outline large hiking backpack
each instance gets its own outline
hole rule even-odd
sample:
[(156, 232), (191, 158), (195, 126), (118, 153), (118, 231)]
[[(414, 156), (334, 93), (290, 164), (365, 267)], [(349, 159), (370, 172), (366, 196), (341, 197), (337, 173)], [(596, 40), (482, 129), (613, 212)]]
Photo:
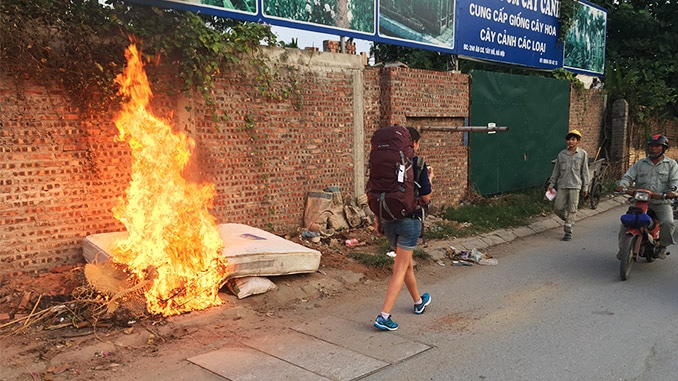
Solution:
[(368, 164), (369, 172), (369, 177), (366, 187), (366, 192), (370, 209), (381, 221), (392, 221), (405, 218), (417, 209), (417, 204), (415, 192), (414, 173), (412, 165), (412, 161), (414, 154), (411, 137), (408, 130), (404, 126), (394, 125), (377, 129), (371, 139), (371, 150)]

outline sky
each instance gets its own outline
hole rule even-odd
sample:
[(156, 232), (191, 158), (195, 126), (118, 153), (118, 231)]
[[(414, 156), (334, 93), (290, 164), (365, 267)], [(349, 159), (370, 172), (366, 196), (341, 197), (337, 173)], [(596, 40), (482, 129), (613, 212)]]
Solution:
[[(316, 47), (322, 52), (323, 42), (325, 40), (330, 40), (339, 41), (340, 37), (339, 35), (325, 34), (302, 30), (287, 28), (276, 26), (272, 26), (271, 29), (277, 35), (279, 40), (289, 44), (293, 38), (298, 38), (298, 46), (301, 50), (307, 47)], [(360, 52), (365, 52), (369, 55), (371, 41), (354, 39), (356, 46), (356, 51), (359, 55)]]

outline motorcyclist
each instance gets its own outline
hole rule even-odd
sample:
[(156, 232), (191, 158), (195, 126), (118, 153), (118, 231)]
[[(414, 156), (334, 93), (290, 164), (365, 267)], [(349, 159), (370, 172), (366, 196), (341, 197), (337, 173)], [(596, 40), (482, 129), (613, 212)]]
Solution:
[[(653, 199), (648, 202), (648, 209), (654, 212), (660, 224), (660, 232), (659, 236), (660, 246), (658, 253), (658, 258), (665, 259), (667, 254), (666, 248), (675, 243), (673, 239), (674, 227), (673, 213), (670, 199), (675, 198), (678, 187), (678, 162), (664, 155), (669, 146), (669, 141), (667, 137), (661, 134), (654, 134), (647, 143), (648, 157), (639, 160), (624, 174), (615, 189), (616, 192), (620, 192), (635, 183), (635, 188), (646, 189), (656, 194), (663, 194), (663, 199)], [(621, 259), (621, 242), (626, 230), (622, 226), (619, 234), (620, 249), (616, 259)]]

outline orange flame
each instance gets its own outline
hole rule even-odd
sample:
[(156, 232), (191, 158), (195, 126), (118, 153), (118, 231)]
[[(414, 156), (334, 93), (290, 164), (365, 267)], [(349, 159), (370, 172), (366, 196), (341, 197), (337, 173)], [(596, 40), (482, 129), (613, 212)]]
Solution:
[(125, 53), (129, 65), (115, 80), (120, 86), (120, 94), (128, 98), (115, 122), (119, 132), (119, 138), (128, 142), (133, 155), (131, 181), (125, 198), (121, 198), (117, 207), (113, 210), (115, 217), (125, 225), (130, 238), (117, 243), (113, 260), (124, 265), (141, 280), (152, 280), (152, 285), (145, 293), (148, 311), (153, 314), (169, 316), (222, 304), (217, 292), (227, 272), (227, 260), (220, 254), (223, 246), (214, 218), (209, 213), (215, 193), (214, 184), (200, 185), (187, 182), (181, 175), (189, 159), (195, 142), (181, 132), (174, 132), (167, 123), (153, 116), (147, 109), (152, 94), (139, 52), (133, 43)]

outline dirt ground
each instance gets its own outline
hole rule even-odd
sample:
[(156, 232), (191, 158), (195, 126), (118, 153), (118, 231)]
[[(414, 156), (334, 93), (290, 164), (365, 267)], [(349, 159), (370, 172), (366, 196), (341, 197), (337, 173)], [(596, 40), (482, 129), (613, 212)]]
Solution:
[[(322, 316), (323, 305), (375, 292), (383, 293), (391, 270), (387, 268), (368, 268), (347, 256), (350, 251), (375, 253), (382, 244), (371, 227), (344, 231), (315, 243), (296, 237), (285, 237), (322, 252), (320, 267), (317, 273), (270, 277), (278, 288), (266, 293), (239, 299), (223, 288), (219, 295), (225, 304), (209, 309), (167, 318), (154, 317), (129, 311), (97, 320), (82, 318), (89, 315), (87, 309), (73, 301), (90, 297), (78, 291), (86, 283), (82, 265), (55, 267), (48, 273), (33, 277), (27, 276), (0, 280), (0, 361), (0, 380), (82, 380), (105, 379), (110, 380), (149, 379), (145, 375), (161, 375), (166, 372), (167, 379), (174, 379), (171, 374), (179, 367), (190, 366), (184, 360), (194, 355), (218, 349), (228, 343), (257, 334), (263, 329), (272, 331), (284, 329), (286, 320), (304, 314)], [(344, 241), (351, 238), (358, 239), (358, 246), (348, 248)]]

